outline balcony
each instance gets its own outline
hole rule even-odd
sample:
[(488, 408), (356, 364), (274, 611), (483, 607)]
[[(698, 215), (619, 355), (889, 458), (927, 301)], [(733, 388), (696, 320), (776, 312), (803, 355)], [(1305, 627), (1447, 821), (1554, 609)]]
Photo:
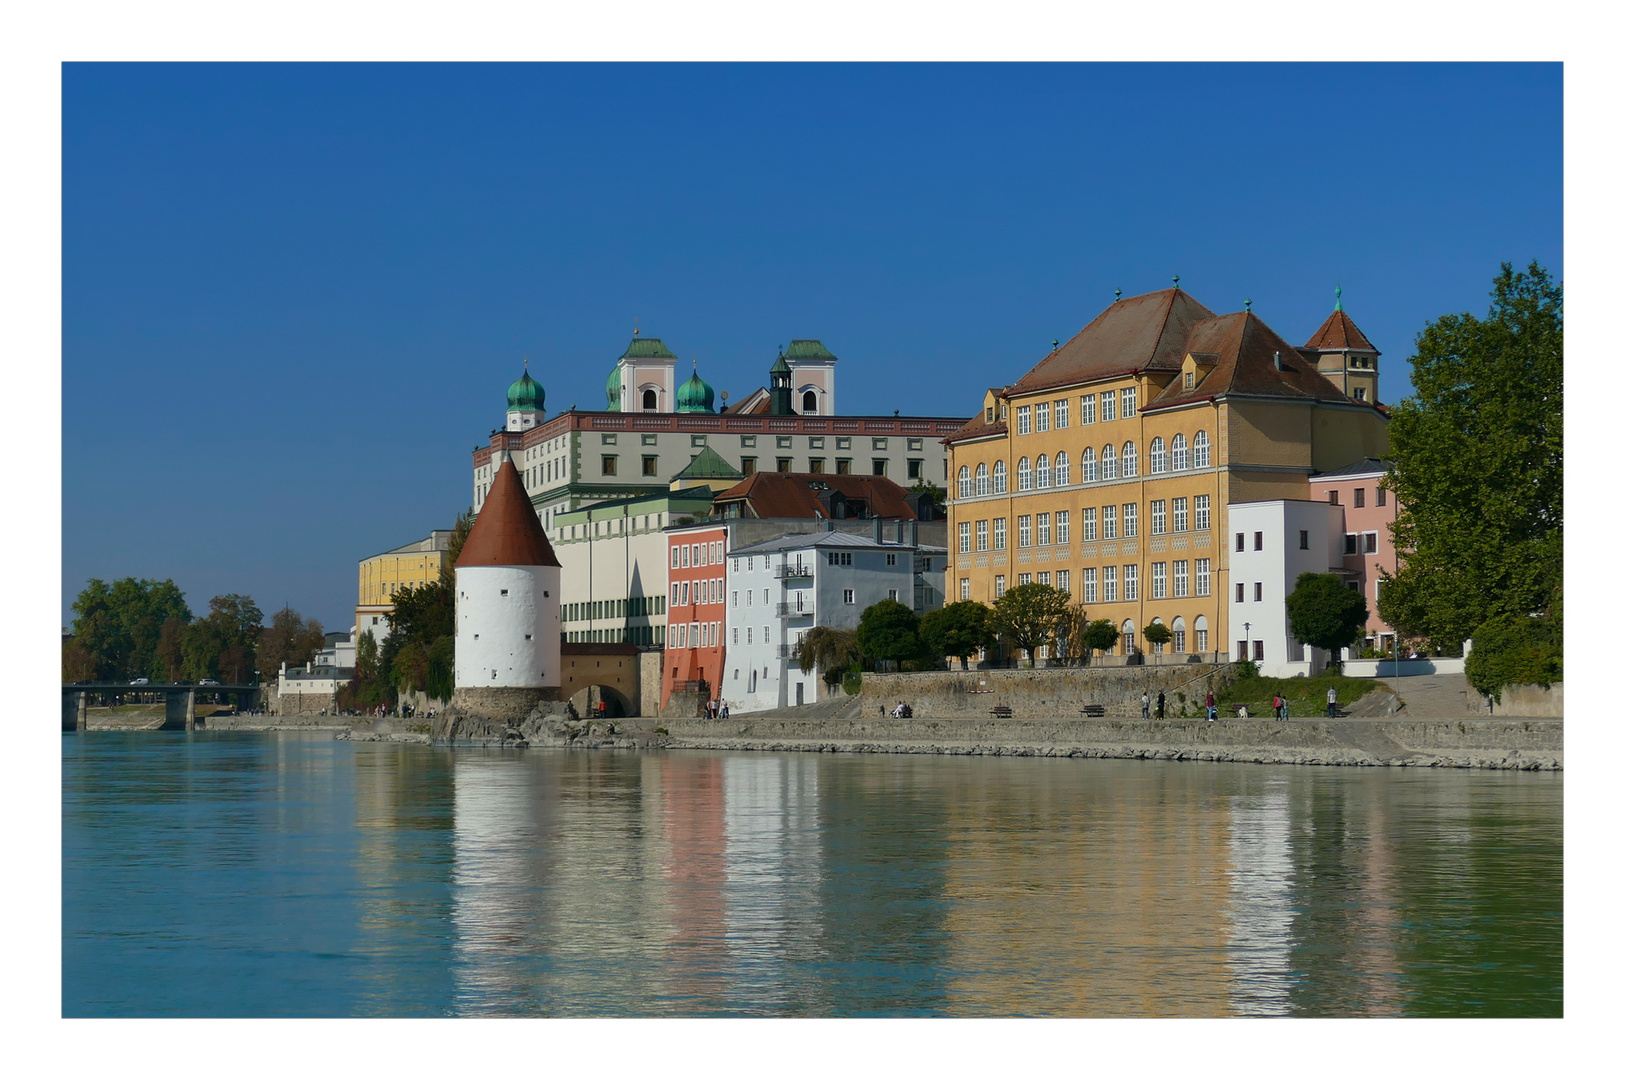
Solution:
[(791, 602), (779, 602), (776, 607), (776, 613), (779, 617), (798, 618), (812, 618), (814, 613), (811, 605)]
[(783, 644), (776, 646), (776, 656), (780, 659), (794, 659), (796, 655), (797, 644)]
[(813, 576), (813, 563), (798, 563), (778, 566), (773, 569), (773, 578), (783, 580), (803, 578), (809, 578)]

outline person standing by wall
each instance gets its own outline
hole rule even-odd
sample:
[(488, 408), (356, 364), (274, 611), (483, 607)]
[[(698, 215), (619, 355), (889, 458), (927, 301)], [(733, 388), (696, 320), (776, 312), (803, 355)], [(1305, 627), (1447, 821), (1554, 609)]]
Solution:
[(1159, 721), (1165, 718), (1165, 696), (1163, 691), (1159, 690), (1156, 703), (1156, 716)]
[(1328, 688), (1327, 693), (1327, 709), (1326, 714), (1328, 718), (1335, 718), (1337, 710), (1337, 690), (1335, 685)]
[(1205, 702), (1206, 708), (1206, 718), (1209, 722), (1213, 722), (1216, 718), (1216, 703), (1214, 693), (1210, 690), (1206, 694)]
[(1147, 691), (1142, 691), (1141, 700), (1142, 719), (1150, 719), (1150, 699)]

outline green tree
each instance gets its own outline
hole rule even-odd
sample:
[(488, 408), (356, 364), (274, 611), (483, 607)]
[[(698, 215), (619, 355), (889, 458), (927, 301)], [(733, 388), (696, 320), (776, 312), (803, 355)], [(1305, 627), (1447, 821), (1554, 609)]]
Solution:
[[(380, 646), (379, 667), (400, 691), (425, 690), (432, 698), (449, 700), (454, 673), (455, 623), (455, 565), (472, 526), (473, 514), (469, 511), (458, 515), (448, 545), (447, 558), (436, 581), (402, 588), (391, 596), (390, 634)], [(444, 670), (438, 665), (437, 656), (445, 658)], [(403, 654), (410, 654), (404, 664), (400, 659)]]
[(72, 605), (76, 616), (72, 630), (76, 643), (90, 656), (97, 678), (122, 679), (163, 675), (157, 657), (162, 625), (172, 617), (188, 623), (193, 617), (180, 590), (169, 579), (161, 582), (148, 579), (124, 578), (109, 584), (91, 578)]
[(179, 617), (171, 616), (165, 620), (161, 627), (156, 654), (157, 663), (161, 670), (158, 677), (167, 682), (177, 682), (184, 678), (185, 668), (184, 643), (187, 623)]
[(912, 609), (896, 600), (884, 599), (863, 610), (857, 632), (858, 647), (871, 662), (891, 661), (896, 662), (916, 659), (922, 653), (919, 635), (920, 618)]
[(1549, 607), (1562, 578), (1563, 464), (1563, 289), (1536, 263), (1517, 273), (1508, 262), (1494, 281), (1490, 310), (1484, 320), (1467, 313), (1443, 316), (1422, 330), (1411, 363), (1415, 395), (1393, 409), (1389, 435), (1393, 468), (1386, 482), (1399, 504), (1392, 534), (1405, 566), (1384, 581), (1378, 606), (1383, 619), (1405, 635), (1426, 637), (1439, 647), (1453, 648), (1496, 615), (1526, 615)]
[(1049, 585), (1030, 583), (1012, 588), (996, 601), (993, 607), (993, 627), (1007, 644), (1035, 655), (1037, 649), (1053, 639), (1058, 626), (1067, 615), (1070, 604), (1070, 595)]
[(448, 702), (454, 692), (454, 637), (446, 636), (436, 640), (428, 649), (428, 660), (425, 676), (425, 689), (429, 697)]
[(1083, 631), (1082, 640), (1086, 648), (1091, 651), (1109, 652), (1116, 645), (1121, 633), (1111, 620), (1101, 619), (1088, 622)]
[(379, 673), (379, 653), (376, 639), (371, 630), (362, 631), (358, 642), (355, 674), (358, 681), (370, 681), (376, 679)]
[(1362, 592), (1349, 588), (1337, 575), (1306, 572), (1297, 577), (1293, 591), (1285, 600), (1292, 636), (1299, 641), (1334, 654), (1358, 640), (1370, 614)]
[(863, 655), (856, 631), (822, 626), (817, 626), (808, 631), (795, 646), (794, 656), (802, 673), (809, 673), (815, 670), (831, 690), (842, 682), (848, 669), (863, 662)]
[(274, 677), (284, 663), (291, 669), (310, 663), (326, 643), (322, 624), (314, 619), (307, 619), (287, 605), (272, 615), (270, 624), (261, 635), (258, 650), (258, 656), (263, 676), (268, 679)]
[(1159, 622), (1152, 622), (1143, 629), (1142, 636), (1144, 640), (1156, 646), (1166, 645), (1173, 637), (1172, 631), (1164, 624)]
[(919, 633), (923, 646), (934, 657), (958, 657), (966, 662), (981, 649), (991, 647), (994, 640), (991, 609), (978, 601), (967, 600), (951, 603), (940, 609), (928, 613), (920, 619)]
[(926, 479), (920, 478), (906, 490), (912, 493), (923, 493), (929, 495), (934, 506), (939, 515), (945, 512), (947, 493), (943, 488), (938, 487)]
[(1501, 691), (1506, 685), (1533, 684), (1547, 687), (1562, 680), (1562, 621), (1560, 605), (1554, 612), (1539, 616), (1498, 615), (1476, 628), (1472, 635), (1473, 647), (1465, 662), (1466, 679), (1476, 690), (1499, 701)]

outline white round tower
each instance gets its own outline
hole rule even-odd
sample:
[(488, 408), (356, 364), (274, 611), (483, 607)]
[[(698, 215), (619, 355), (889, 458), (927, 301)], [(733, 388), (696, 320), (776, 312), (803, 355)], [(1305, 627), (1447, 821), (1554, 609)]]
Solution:
[(456, 698), (463, 707), (493, 715), (523, 715), (536, 702), (561, 685), (560, 637), (560, 566), (511, 460), (505, 460), (499, 468), (455, 566), (456, 607), (455, 670)]

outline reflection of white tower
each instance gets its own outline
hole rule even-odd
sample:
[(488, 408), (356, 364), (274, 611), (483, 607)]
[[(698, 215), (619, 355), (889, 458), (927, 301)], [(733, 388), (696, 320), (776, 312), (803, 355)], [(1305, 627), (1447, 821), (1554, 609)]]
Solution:
[(558, 688), (561, 684), (559, 588), (561, 568), (511, 460), (502, 462), (456, 563), (455, 685), (458, 690), (487, 688), (522, 689)]

